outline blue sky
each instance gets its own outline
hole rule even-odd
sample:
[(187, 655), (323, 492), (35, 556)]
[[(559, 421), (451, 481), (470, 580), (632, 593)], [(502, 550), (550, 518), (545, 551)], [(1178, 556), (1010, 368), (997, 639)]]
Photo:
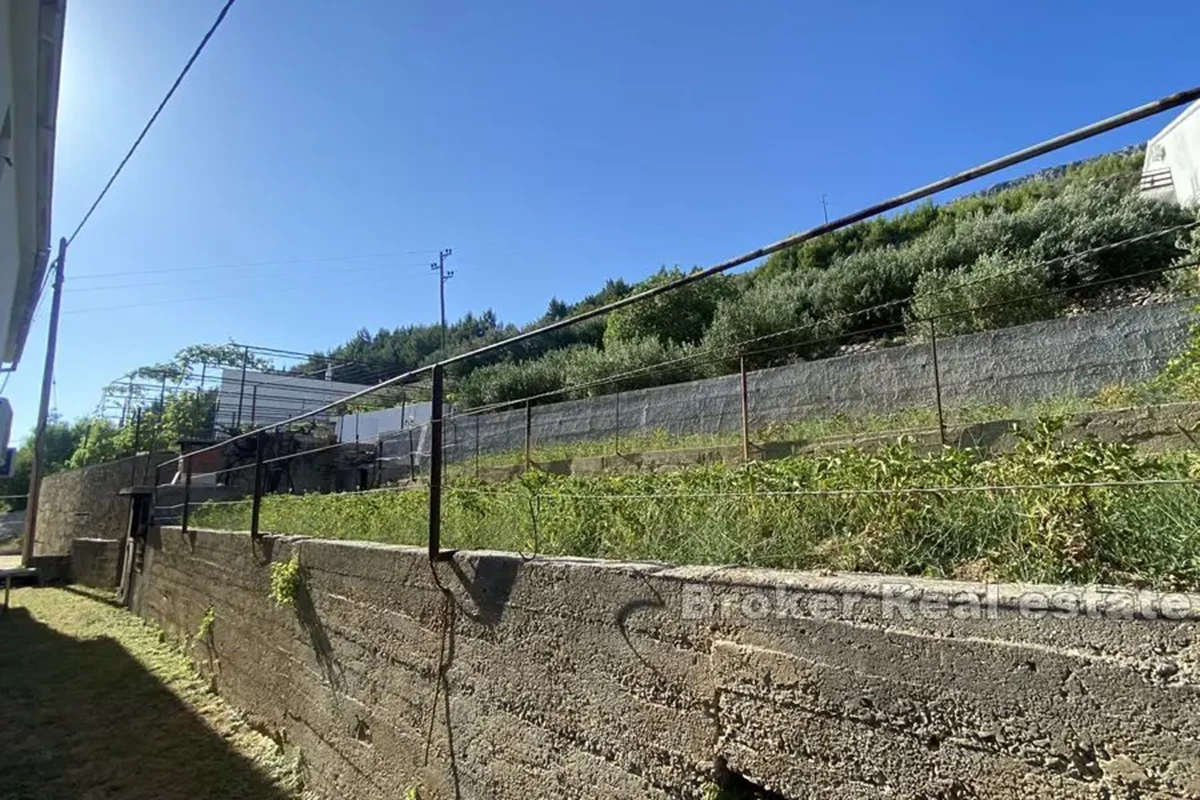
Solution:
[[(823, 193), (834, 216), (1057, 133), (1200, 82), (1194, 52), (1169, 43), (1174, 33), (1200, 27), (1200, 3), (1178, 3), (1168, 27), (1149, 40), (1143, 14), (1115, 2), (730, 3), (611, 0), (604, 2), (356, 2), (239, 0), (167, 110), (69, 253), (56, 386), (56, 410), (71, 418), (95, 406), (101, 386), (130, 368), (167, 359), (186, 344), (230, 340), (303, 351), (336, 345), (358, 331), (436, 320), (436, 282), (426, 267), (438, 248), (453, 247), (447, 314), (492, 308), (503, 318), (524, 323), (540, 314), (552, 296), (575, 300), (614, 277), (637, 280), (662, 265), (710, 264), (819, 222)], [(220, 8), (221, 0), (69, 0), (58, 134), (54, 237), (70, 233)], [(6, 392), (14, 405), (16, 439), (35, 419), (48, 302)], [(1040, 163), (1070, 160), (1150, 138), (1169, 115), (1093, 140)], [(117, 273), (307, 259), (329, 261), (121, 276)]]

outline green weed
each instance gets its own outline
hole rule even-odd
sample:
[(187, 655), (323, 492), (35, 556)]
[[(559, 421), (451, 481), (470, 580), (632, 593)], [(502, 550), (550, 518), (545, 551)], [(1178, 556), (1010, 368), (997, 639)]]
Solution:
[(215, 621), (215, 612), (214, 608), (210, 606), (206, 610), (201, 619), (196, 633), (193, 638), (194, 643), (206, 642), (210, 639)]
[(294, 605), (303, 577), (298, 552), (294, 552), (289, 560), (271, 563), (270, 597), (280, 606), (290, 606)]
[[(1166, 587), (1200, 587), (1200, 489), (1189, 483), (1086, 487), (1058, 485), (1200, 477), (1200, 457), (1195, 452), (1143, 455), (1128, 446), (1088, 440), (1062, 441), (1059, 421), (1049, 419), (1025, 431), (1013, 452), (996, 454), (947, 448), (926, 454), (904, 440), (878, 450), (855, 449), (739, 465), (705, 464), (673, 472), (591, 476), (552, 475), (535, 470), (512, 482), (490, 485), (464, 478), (450, 481), (442, 498), (444, 546), (697, 564), (749, 564), (780, 568), (853, 570), (915, 575), (1046, 582), (1113, 582)], [(262, 507), (262, 528), (278, 533), (423, 545), (428, 535), (426, 490), (419, 488), (399, 491), (266, 497)], [(243, 513), (236, 505), (198, 507), (196, 523), (220, 528)]]

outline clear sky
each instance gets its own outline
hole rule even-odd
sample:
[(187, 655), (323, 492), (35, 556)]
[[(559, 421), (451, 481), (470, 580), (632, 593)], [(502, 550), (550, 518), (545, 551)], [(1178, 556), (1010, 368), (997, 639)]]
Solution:
[[(162, 117), (69, 253), (57, 373), (56, 410), (71, 418), (95, 406), (101, 386), (133, 367), (165, 360), (186, 344), (230, 340), (304, 351), (337, 345), (359, 330), (436, 320), (437, 283), (426, 267), (438, 248), (453, 247), (447, 314), (492, 308), (504, 319), (523, 323), (541, 314), (551, 296), (576, 300), (615, 276), (636, 280), (663, 265), (710, 264), (820, 222), (822, 193), (833, 216), (1200, 81), (1200, 63), (1183, 32), (1200, 29), (1200, 2), (1178, 2), (1150, 11), (1110, 0), (971, 2), (669, 2), (665, 0), (409, 2), (405, 0), (239, 0)], [(57, 146), (53, 236), (69, 235), (219, 10), (221, 0), (69, 0)], [(46, 329), (46, 302), (7, 390), (16, 414), (14, 440), (34, 423)], [(1116, 132), (1041, 163), (1071, 160), (1149, 138), (1169, 116)], [(110, 274), (249, 263), (259, 266), (118, 276)]]

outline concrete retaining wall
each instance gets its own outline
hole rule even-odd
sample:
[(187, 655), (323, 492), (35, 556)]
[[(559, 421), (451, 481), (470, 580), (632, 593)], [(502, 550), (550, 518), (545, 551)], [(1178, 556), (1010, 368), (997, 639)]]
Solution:
[[(1170, 304), (1117, 310), (944, 339), (938, 341), (939, 374), (945, 406), (1024, 403), (1055, 397), (1090, 395), (1111, 384), (1142, 381), (1151, 377), (1184, 345), (1195, 299)], [(930, 346), (911, 345), (757, 371), (747, 377), (751, 428), (837, 414), (884, 414), (934, 404), (934, 379)], [(677, 435), (737, 431), (741, 424), (740, 378), (736, 375), (534, 407), (531, 433), (536, 443), (601, 440), (661, 430)], [(447, 424), (446, 439), (452, 458), (472, 458), (478, 438), (481, 453), (521, 449), (524, 445), (525, 419), (523, 409), (479, 416)], [(403, 437), (386, 442), (385, 455), (406, 455), (409, 441)]]
[[(1200, 796), (1200, 597), (975, 584), (560, 559), (527, 561), (510, 554), (465, 552), (432, 567), (420, 549), (323, 540), (268, 538), (254, 542), (245, 534), (155, 530), (132, 599), (133, 608), (183, 642), (195, 635), (208, 608), (216, 614), (210, 636), (192, 647), (224, 696), (303, 751), (309, 787), (325, 798), (395, 798), (417, 785), (423, 798), (698, 798), (715, 764), (787, 798), (1179, 798)], [(270, 564), (298, 554), (304, 573), (293, 607), (279, 607), (269, 598)]]
[(171, 453), (155, 452), (59, 473), (44, 478), (42, 482), (35, 547), (35, 553), (41, 555), (70, 555), (72, 541), (79, 538), (117, 539), (126, 533), (129, 504), (128, 498), (118, 496), (118, 490), (135, 484), (152, 482), (156, 466), (171, 457)]
[(86, 538), (79, 538), (71, 542), (71, 564), (70, 573), (72, 582), (99, 589), (114, 589), (119, 583), (120, 556), (122, 544), (119, 540)]

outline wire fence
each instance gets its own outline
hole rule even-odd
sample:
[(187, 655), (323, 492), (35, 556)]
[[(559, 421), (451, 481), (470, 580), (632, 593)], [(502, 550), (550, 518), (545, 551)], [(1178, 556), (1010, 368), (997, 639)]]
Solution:
[[(471, 408), (456, 405), (462, 386), (452, 368), (654, 297), (1199, 97), (1195, 89), (1103, 121), (621, 300), (399, 375), (379, 377), (360, 365), (342, 365), (344, 375), (379, 379), (374, 385), (341, 392), (293, 369), (282, 375), (252, 368), (248, 347), (241, 367), (225, 365), (217, 389), (184, 381), (171, 389), (177, 393), (218, 392), (221, 441), (186, 444), (180, 455), (156, 465), (156, 519), (188, 527), (196, 510), (255, 535), (282, 530), (263, 523), (264, 497), (363, 499), (376, 515), (367, 522), (359, 510), (306, 507), (315, 524), (391, 525), (391, 540), (426, 544), (431, 559), (441, 559), (452, 546), (503, 546), (546, 552), (595, 552), (591, 537), (607, 537), (607, 553), (620, 555), (622, 538), (658, 538), (638, 553), (684, 555), (693, 547), (745, 559), (766, 539), (750, 529), (771, 514), (771, 528), (832, 525), (854, 515), (883, 512), (861, 504), (875, 497), (885, 512), (930, 525), (926, 543), (947, 541), (935, 529), (987, 522), (987, 512), (1018, 519), (1026, 511), (1013, 496), (1142, 491), (1165, 493), (1195, 490), (1191, 475), (1012, 481), (949, 461), (969, 477), (958, 485), (930, 485), (927, 475), (911, 474), (899, 485), (841, 485), (810, 475), (789, 477), (755, 468), (684, 486), (667, 478), (650, 491), (643, 482), (591, 491), (583, 480), (543, 492), (538, 483), (547, 472), (577, 477), (636, 471), (644, 482), (660, 467), (770, 461), (776, 457), (916, 437), (933, 452), (951, 445), (987, 448), (1017, 418), (1030, 418), (1047, 409), (1096, 412), (1114, 404), (1096, 398), (1110, 388), (1147, 381), (1183, 343), (1188, 313), (1177, 297), (1123, 312), (1082, 308), (1077, 318), (953, 337), (960, 321), (1028, 306), (1041, 300), (1098, 296), (1114, 286), (1160, 286), (1166, 274), (1200, 267), (1194, 258), (1070, 282), (989, 302), (953, 305), (962, 288), (1034, 270), (1060, 272), (1073, 263), (1186, 233), (1200, 222), (1170, 225), (964, 282), (942, 291), (937, 313), (922, 315), (914, 311), (929, 292), (873, 304), (653, 363)], [(1118, 314), (1139, 314), (1138, 335), (1103, 336)], [(932, 512), (952, 496), (975, 496), (958, 519)], [(127, 397), (156, 388), (131, 379), (125, 382)], [(657, 386), (673, 370), (697, 379)], [(684, 504), (700, 498), (727, 504), (688, 510)], [(845, 330), (845, 321), (884, 319)], [(504, 488), (517, 477), (521, 491)], [(158, 403), (169, 393), (160, 381)]]

